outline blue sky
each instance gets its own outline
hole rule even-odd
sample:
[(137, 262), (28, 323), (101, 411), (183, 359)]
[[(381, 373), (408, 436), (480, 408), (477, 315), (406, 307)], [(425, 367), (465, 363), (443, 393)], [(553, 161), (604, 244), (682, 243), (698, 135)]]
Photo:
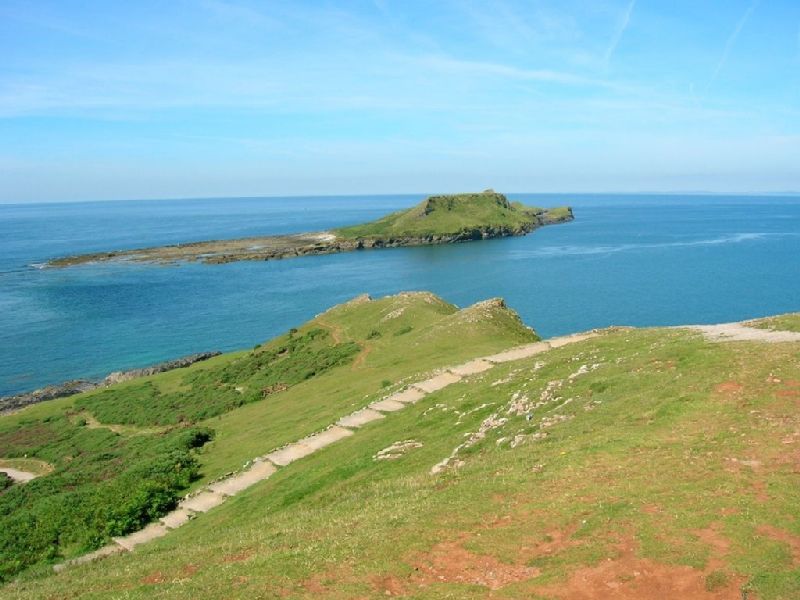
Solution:
[(800, 3), (796, 0), (716, 0), (404, 1), (140, 0), (132, 2), (0, 0), (0, 202), (174, 197), (433, 192), (494, 188), (506, 191), (800, 191)]

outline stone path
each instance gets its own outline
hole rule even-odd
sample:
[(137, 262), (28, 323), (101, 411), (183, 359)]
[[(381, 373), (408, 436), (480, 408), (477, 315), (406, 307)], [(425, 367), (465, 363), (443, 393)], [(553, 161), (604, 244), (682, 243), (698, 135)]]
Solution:
[(715, 342), (742, 341), (754, 341), (770, 343), (791, 342), (795, 342), (800, 341), (800, 333), (796, 332), (774, 330), (749, 327), (741, 323), (725, 323), (727, 324), (709, 325), (696, 325), (683, 327), (701, 332), (707, 340)]
[(492, 369), (498, 364), (527, 358), (558, 347), (596, 337), (599, 333), (591, 332), (533, 343), (445, 369), (433, 377), (411, 384), (407, 388), (343, 417), (328, 428), (254, 459), (244, 470), (212, 483), (181, 501), (176, 509), (165, 515), (157, 522), (129, 535), (113, 538), (113, 543), (96, 551), (54, 566), (57, 572), (71, 565), (83, 564), (115, 553), (134, 550), (137, 546), (167, 535), (170, 531), (187, 523), (202, 513), (222, 504), (227, 499), (268, 478), (280, 469), (331, 444), (355, 434), (355, 430), (371, 422), (385, 418), (386, 414), (401, 410), (430, 394), (460, 381), (464, 378)]
[(6, 473), (10, 478), (19, 483), (24, 483), (29, 481), (39, 476), (38, 475), (30, 472), (23, 471), (18, 469), (7, 467), (0, 467), (0, 473)]

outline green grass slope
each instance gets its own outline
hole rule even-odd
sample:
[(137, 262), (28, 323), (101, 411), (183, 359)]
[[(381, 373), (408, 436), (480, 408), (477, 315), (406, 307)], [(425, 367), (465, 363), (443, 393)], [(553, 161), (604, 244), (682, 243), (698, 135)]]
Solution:
[(751, 326), (759, 328), (796, 332), (800, 332), (800, 313), (788, 313), (790, 314), (779, 315), (756, 320), (749, 323)]
[(339, 417), (436, 368), (536, 339), (536, 335), (499, 301), (490, 301), (461, 310), (428, 293), (408, 293), (376, 300), (360, 298), (330, 310), (302, 326), (252, 350), (223, 355), (195, 365), (76, 396), (39, 404), (0, 419), (0, 459), (19, 465), (22, 458), (39, 459), (53, 466), (53, 471), (24, 485), (15, 485), (0, 492), (0, 582), (23, 572), (47, 573), (51, 564), (101, 546), (112, 536), (132, 532), (171, 509), (183, 494), (242, 466), (247, 461), (327, 426)]
[(409, 209), (393, 213), (369, 223), (337, 229), (332, 232), (342, 239), (388, 239), (408, 237), (415, 238), (466, 235), (480, 238), (485, 235), (516, 235), (528, 232), (540, 224), (571, 219), (571, 210), (567, 207), (545, 209), (525, 206), (517, 202), (510, 203), (504, 195), (489, 190), (479, 193), (431, 196), (416, 206)]
[[(800, 344), (711, 343), (689, 330), (620, 330), (493, 369), (452, 385), (279, 472), (192, 523), (133, 553), (74, 568), (56, 576), (17, 582), (2, 590), (7, 598), (83, 597), (88, 598), (319, 598), (629, 598), (790, 599), (800, 597), (800, 412)], [(472, 328), (507, 330), (507, 317), (493, 302), (459, 314), (431, 296), (429, 309), (414, 302), (396, 317), (401, 306), (384, 300), (363, 305), (373, 315), (369, 325), (344, 306), (319, 317), (341, 336), (370, 337), (376, 345), (362, 364), (367, 393), (393, 367), (393, 359), (380, 357), (379, 345), (403, 339), (403, 355), (432, 342), (451, 350), (488, 343), (473, 338), (450, 340), (431, 333), (444, 321), (466, 336)], [(324, 404), (352, 407), (339, 390), (357, 383), (328, 380)], [(421, 311), (430, 322), (422, 331), (400, 321), (407, 311)], [(401, 441), (406, 444), (395, 460), (378, 460), (377, 454)], [(261, 401), (220, 416), (223, 422), (245, 412), (270, 405)], [(210, 449), (236, 432), (222, 425)], [(430, 468), (449, 456), (452, 465), (435, 476)], [(302, 411), (308, 396), (298, 397), (289, 405)], [(478, 319), (487, 310), (498, 318)], [(404, 377), (404, 368), (386, 378)]]

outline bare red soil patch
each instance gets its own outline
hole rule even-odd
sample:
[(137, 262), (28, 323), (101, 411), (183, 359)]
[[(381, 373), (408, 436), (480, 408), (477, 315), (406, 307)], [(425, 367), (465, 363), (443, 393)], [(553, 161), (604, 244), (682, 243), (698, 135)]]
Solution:
[(771, 525), (762, 525), (757, 528), (757, 532), (774, 540), (788, 544), (792, 554), (793, 566), (800, 566), (800, 536), (795, 535)]
[(498, 516), (494, 518), (483, 526), (486, 529), (495, 529), (500, 528), (507, 527), (512, 525), (513, 519), (511, 515), (504, 515), (502, 516)]
[(301, 586), (307, 591), (316, 594), (323, 594), (328, 591), (327, 587), (322, 582), (328, 579), (326, 574), (318, 574), (312, 576), (301, 583)]
[(247, 560), (253, 556), (254, 552), (250, 551), (243, 551), (238, 553), (227, 555), (222, 558), (222, 563), (231, 563), (242, 562)]
[(397, 577), (390, 575), (385, 576), (373, 576), (371, 579), (371, 583), (374, 590), (386, 596), (402, 596), (406, 594), (406, 587), (403, 581)]
[(610, 558), (595, 566), (575, 569), (566, 581), (541, 587), (538, 591), (555, 598), (574, 600), (604, 600), (612, 598), (616, 600), (669, 599), (694, 600), (728, 600), (740, 598), (741, 578), (732, 577), (711, 592), (706, 587), (707, 572), (689, 567), (663, 564), (649, 559), (636, 557), (635, 543), (631, 538), (618, 545), (619, 555), (615, 558)]
[(767, 487), (765, 481), (761, 480), (757, 480), (753, 482), (752, 488), (755, 493), (756, 500), (761, 503), (764, 503), (769, 501), (771, 497), (767, 492)]
[(547, 532), (545, 540), (537, 543), (534, 547), (524, 546), (520, 548), (520, 554), (527, 560), (544, 556), (551, 556), (581, 543), (571, 538), (577, 530), (579, 526), (576, 524), (562, 530), (552, 530)]
[(491, 556), (472, 553), (461, 546), (460, 542), (445, 542), (435, 545), (430, 552), (421, 555), (412, 563), (416, 570), (411, 580), (422, 586), (438, 583), (459, 583), (483, 586), (491, 590), (497, 590), (509, 584), (529, 580), (541, 574), (538, 569), (521, 565), (503, 563)]
[(305, 591), (314, 594), (328, 594), (333, 586), (344, 583), (352, 583), (356, 581), (352, 571), (352, 567), (348, 564), (342, 564), (335, 568), (316, 573), (301, 582), (300, 585)]
[(728, 553), (730, 549), (730, 541), (720, 533), (721, 524), (717, 522), (711, 524), (706, 528), (692, 532), (697, 536), (699, 540), (711, 547), (711, 556), (705, 570), (716, 570), (725, 566), (723, 559)]
[(735, 395), (741, 393), (744, 388), (743, 384), (733, 381), (726, 381), (715, 386), (714, 391), (718, 394), (722, 395), (729, 396)]
[(161, 571), (157, 571), (142, 578), (141, 583), (146, 584), (158, 584), (165, 583), (168, 579)]
[(195, 565), (191, 564), (187, 564), (179, 571), (177, 575), (169, 576), (160, 571), (156, 571), (148, 575), (141, 579), (141, 583), (151, 585), (177, 581), (188, 578), (194, 575), (200, 569)]

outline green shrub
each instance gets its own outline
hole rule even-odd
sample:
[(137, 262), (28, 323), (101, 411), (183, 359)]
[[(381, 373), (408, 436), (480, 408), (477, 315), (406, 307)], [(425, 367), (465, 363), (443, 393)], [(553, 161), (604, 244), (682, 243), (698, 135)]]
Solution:
[(10, 487), (0, 494), (0, 582), (7, 581), (29, 567), (93, 550), (107, 543), (111, 536), (123, 535), (139, 529), (172, 509), (191, 482), (199, 476), (198, 463), (192, 452), (213, 438), (213, 431), (207, 428), (183, 429), (160, 435), (119, 436), (105, 429), (89, 429), (73, 425), (65, 418), (56, 416), (47, 422), (34, 423), (0, 434), (0, 445), (16, 453), (26, 453), (59, 465), (53, 473), (35, 479), (24, 485)]

